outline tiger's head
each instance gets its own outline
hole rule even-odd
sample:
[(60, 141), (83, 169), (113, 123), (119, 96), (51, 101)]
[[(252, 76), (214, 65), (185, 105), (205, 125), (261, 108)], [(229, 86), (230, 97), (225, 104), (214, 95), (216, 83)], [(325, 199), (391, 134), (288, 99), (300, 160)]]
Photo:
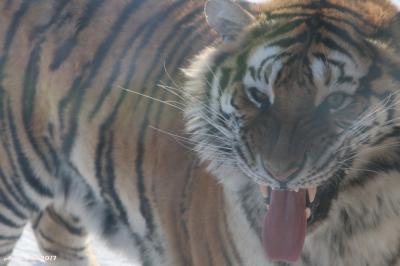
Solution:
[[(190, 133), (200, 157), (209, 163), (209, 168), (221, 182), (226, 184), (251, 182), (267, 188), (268, 199), (271, 203), (263, 228), (278, 222), (275, 217), (286, 211), (276, 209), (294, 207), (299, 214), (284, 213), (296, 222), (307, 207), (307, 220), (301, 222), (298, 232), (306, 222), (310, 226), (327, 218), (332, 200), (349, 186), (366, 182), (380, 171), (387, 171), (400, 168), (397, 164), (400, 148), (399, 136), (400, 50), (400, 18), (395, 7), (388, 1), (382, 0), (360, 1), (292, 1), (272, 1), (259, 7), (251, 12), (228, 0), (210, 0), (205, 8), (208, 22), (225, 40), (217, 47), (205, 49), (193, 62), (186, 72), (188, 79), (185, 87), (187, 128)], [(266, 248), (271, 258), (292, 260), (299, 248), (287, 251), (290, 255), (276, 255), (285, 243)], [(273, 232), (263, 232), (264, 241), (278, 241)], [(304, 235), (300, 232), (296, 241), (304, 241)], [(289, 224), (283, 231), (290, 231)]]

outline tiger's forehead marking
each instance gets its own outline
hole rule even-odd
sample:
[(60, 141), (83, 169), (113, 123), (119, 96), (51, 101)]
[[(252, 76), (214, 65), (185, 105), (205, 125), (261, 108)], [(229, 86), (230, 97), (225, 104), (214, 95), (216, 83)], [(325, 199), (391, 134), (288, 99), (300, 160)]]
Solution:
[(336, 51), (333, 51), (328, 53), (323, 57), (313, 54), (310, 59), (310, 63), (313, 76), (313, 82), (317, 88), (315, 103), (315, 107), (322, 103), (327, 96), (336, 92), (343, 92), (350, 95), (354, 95), (358, 89), (360, 80), (367, 72), (367, 67), (360, 62), (356, 62), (353, 58), (348, 57), (348, 56)]
[(274, 101), (275, 95), (273, 89), (273, 85), (277, 75), (278, 71), (284, 66), (281, 60), (276, 58), (281, 52), (281, 48), (277, 46), (268, 47), (260, 46), (253, 50), (250, 54), (248, 58), (248, 68), (244, 77), (243, 82), (246, 87), (257, 87), (261, 91), (268, 95), (271, 103), (275, 102)]

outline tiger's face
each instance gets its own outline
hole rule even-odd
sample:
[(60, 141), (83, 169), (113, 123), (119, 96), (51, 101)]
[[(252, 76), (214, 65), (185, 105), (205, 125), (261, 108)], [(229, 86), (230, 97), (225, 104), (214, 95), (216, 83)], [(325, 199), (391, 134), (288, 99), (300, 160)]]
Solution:
[[(194, 61), (188, 73), (187, 91), (188, 101), (186, 112), (187, 125), (201, 158), (209, 162), (210, 168), (222, 182), (231, 182), (231, 173), (240, 172), (243, 178), (260, 185), (269, 203), (272, 191), (301, 191), (307, 211), (307, 222), (309, 226), (327, 217), (331, 201), (348, 185), (355, 182), (363, 182), (381, 166), (382, 158), (390, 158), (391, 154), (398, 152), (398, 91), (400, 87), (400, 66), (399, 53), (395, 46), (391, 29), (395, 23), (395, 9), (386, 2), (384, 6), (371, 6), (371, 12), (384, 11), (386, 16), (367, 21), (368, 14), (354, 14), (347, 11), (347, 7), (334, 4), (316, 11), (315, 2), (304, 3), (285, 8), (291, 3), (273, 4), (263, 7), (256, 17), (240, 9), (236, 4), (215, 0), (210, 2), (211, 7), (205, 9), (230, 10), (229, 16), (224, 16), (224, 12), (208, 10), (209, 22), (228, 42), (219, 47), (207, 50)], [(386, 32), (386, 39), (381, 39), (377, 32)], [(214, 7), (212, 2), (217, 2), (225, 7)]]

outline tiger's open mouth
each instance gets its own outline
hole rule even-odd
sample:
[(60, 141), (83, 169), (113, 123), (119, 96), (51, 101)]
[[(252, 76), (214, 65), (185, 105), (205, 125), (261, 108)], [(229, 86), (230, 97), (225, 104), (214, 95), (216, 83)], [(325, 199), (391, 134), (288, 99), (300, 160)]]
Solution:
[(262, 231), (262, 236), (264, 249), (270, 260), (277, 261), (296, 262), (300, 257), (304, 243), (306, 234), (315, 230), (322, 221), (328, 214), (330, 208), (331, 202), (336, 196), (338, 190), (337, 186), (327, 185), (326, 186), (312, 187), (304, 189), (290, 190), (275, 190), (268, 186), (260, 186), (260, 190), (265, 200), (267, 211), (263, 222)]

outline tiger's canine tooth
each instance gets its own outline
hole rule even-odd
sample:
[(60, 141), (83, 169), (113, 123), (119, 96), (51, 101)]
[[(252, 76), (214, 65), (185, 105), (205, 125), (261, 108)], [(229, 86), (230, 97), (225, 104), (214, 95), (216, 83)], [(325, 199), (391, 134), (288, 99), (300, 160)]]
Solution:
[(269, 194), (268, 186), (264, 185), (260, 185), (259, 187), (260, 189), (261, 195), (262, 193), (263, 198), (268, 198)]
[(306, 208), (306, 215), (307, 219), (310, 218), (311, 214), (311, 209), (310, 208)]
[(312, 203), (315, 199), (316, 194), (317, 190), (315, 187), (312, 187), (307, 189), (308, 191), (308, 195), (310, 203)]

